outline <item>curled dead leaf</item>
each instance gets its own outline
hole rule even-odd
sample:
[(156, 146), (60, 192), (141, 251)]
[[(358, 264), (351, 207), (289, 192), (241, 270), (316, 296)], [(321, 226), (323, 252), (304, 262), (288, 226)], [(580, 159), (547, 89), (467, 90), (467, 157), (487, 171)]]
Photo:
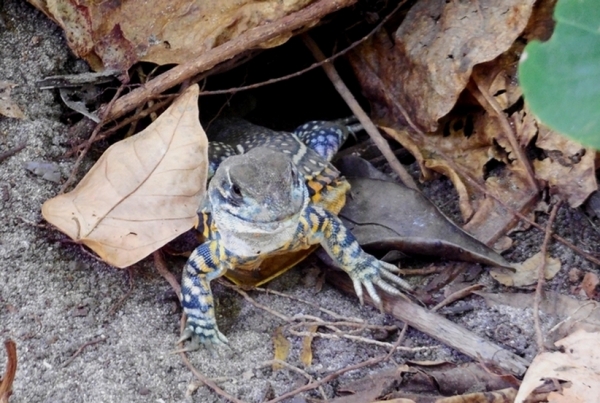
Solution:
[(45, 202), (42, 207), (42, 213), (45, 219), (73, 239), (89, 247), (108, 263), (121, 268), (135, 263), (191, 228), (196, 220), (196, 212), (205, 192), (208, 160), (207, 153), (208, 143), (204, 132), (199, 122), (197, 100), (199, 88), (195, 85), (186, 90), (160, 117), (143, 131), (110, 147), (90, 170), (73, 191), (56, 197)]
[[(410, 10), (391, 41), (390, 35), (382, 33), (358, 48), (352, 60), (353, 67), (363, 86), (378, 118), (389, 115), (390, 103), (399, 102), (416, 125), (424, 131), (436, 131), (438, 120), (452, 109), (459, 95), (466, 86), (474, 65), (491, 60), (509, 48), (527, 24), (534, 1), (511, 0), (500, 2), (486, 1), (483, 6), (477, 2), (449, 2), (442, 0), (424, 0), (416, 3)], [(383, 92), (378, 89), (379, 85), (387, 89)]]
[(540, 125), (536, 145), (545, 151), (546, 158), (542, 160), (534, 160), (534, 166), (536, 177), (547, 182), (551, 192), (560, 196), (574, 208), (578, 207), (598, 188), (595, 173), (595, 166), (594, 162), (596, 154), (592, 148), (585, 148), (576, 142), (565, 137), (545, 127)]
[(550, 352), (545, 352), (535, 357), (525, 376), (515, 399), (515, 403), (523, 403), (533, 390), (544, 383), (545, 379), (556, 379), (570, 382), (569, 386), (564, 384), (561, 392), (551, 392), (547, 397), (547, 401), (552, 403), (581, 402), (596, 402), (600, 393), (600, 349), (596, 348), (600, 345), (600, 333), (595, 332), (591, 333), (580, 330), (554, 343), (562, 351)]
[[(514, 266), (516, 270), (515, 272), (509, 272), (493, 270), (490, 273), (495, 280), (506, 286), (523, 287), (530, 286), (536, 283), (538, 279), (538, 268), (542, 262), (542, 255), (540, 251), (527, 260)], [(545, 262), (545, 279), (550, 280), (557, 274), (561, 267), (561, 262), (557, 259), (553, 258), (548, 255)]]

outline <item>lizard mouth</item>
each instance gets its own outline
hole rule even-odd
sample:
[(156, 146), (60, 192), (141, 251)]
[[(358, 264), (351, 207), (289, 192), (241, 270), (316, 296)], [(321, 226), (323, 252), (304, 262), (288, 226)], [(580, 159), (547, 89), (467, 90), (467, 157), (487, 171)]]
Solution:
[(290, 214), (272, 219), (262, 219), (256, 214), (251, 215), (243, 214), (237, 214), (230, 211), (226, 213), (233, 217), (237, 220), (241, 221), (252, 227), (256, 227), (262, 229), (266, 231), (271, 231), (275, 230), (283, 224), (292, 221), (300, 214), (300, 209)]

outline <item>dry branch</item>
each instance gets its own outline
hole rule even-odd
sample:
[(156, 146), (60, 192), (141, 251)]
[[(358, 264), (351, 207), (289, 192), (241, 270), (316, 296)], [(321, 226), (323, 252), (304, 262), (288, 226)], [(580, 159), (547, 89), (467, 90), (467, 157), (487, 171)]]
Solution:
[[(484, 362), (493, 362), (499, 367), (517, 375), (522, 375), (526, 370), (530, 362), (484, 339), (439, 315), (431, 312), (420, 306), (401, 297), (393, 297), (382, 293), (383, 310), (418, 330), (471, 357), (475, 360), (480, 360)], [(350, 294), (354, 294), (354, 289), (350, 278), (344, 273), (333, 270), (329, 270), (327, 274), (329, 280), (339, 288)], [(365, 302), (374, 305), (369, 296), (365, 294)]]

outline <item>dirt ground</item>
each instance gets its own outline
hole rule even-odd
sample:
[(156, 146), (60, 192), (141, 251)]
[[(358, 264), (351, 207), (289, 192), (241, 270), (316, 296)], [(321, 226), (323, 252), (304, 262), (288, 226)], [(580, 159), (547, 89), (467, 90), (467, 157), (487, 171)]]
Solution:
[[(0, 153), (11, 149), (26, 141), (27, 145), (22, 151), (0, 163), (0, 338), (15, 340), (18, 353), (18, 370), (10, 402), (219, 402), (224, 400), (198, 382), (174, 352), (179, 334), (180, 310), (170, 287), (156, 271), (151, 260), (147, 259), (129, 270), (120, 270), (99, 262), (76, 245), (66, 243), (63, 235), (57, 231), (37, 224), (42, 222), (40, 208), (43, 202), (57, 193), (60, 185), (33, 174), (23, 166), (30, 162), (54, 162), (58, 164), (62, 181), (66, 180), (75, 161), (58, 159), (70, 148), (69, 127), (59, 120), (63, 109), (57, 93), (36, 88), (35, 82), (47, 76), (86, 71), (86, 66), (71, 55), (60, 29), (23, 0), (5, 0), (0, 6), (0, 80), (17, 84), (12, 96), (28, 117), (22, 120), (0, 117)], [(214, 355), (202, 350), (189, 354), (192, 364), (230, 393), (248, 402), (260, 402), (291, 390), (307, 382), (303, 375), (286, 369), (274, 371), (265, 362), (273, 358), (273, 334), (284, 321), (251, 304), (236, 293), (218, 285), (213, 288), (217, 299), (220, 328), (230, 340), (231, 348)], [(452, 319), (474, 332), (530, 360), (536, 352), (531, 308), (487, 307), (481, 298), (471, 297), (468, 302), (472, 308)], [(401, 324), (373, 308), (359, 306), (355, 297), (346, 295), (326, 284), (318, 292), (313, 283), (317, 261), (313, 259), (271, 283), (269, 287), (331, 309), (343, 316), (360, 318), (377, 325)], [(316, 339), (313, 343), (314, 363), (305, 371), (315, 378), (386, 352), (382, 348), (348, 340)], [(469, 359), (418, 331), (409, 330), (404, 346), (415, 347), (414, 351), (395, 353), (393, 361), (345, 374), (332, 385), (338, 386), (408, 360), (463, 362)], [(585, 249), (595, 251), (599, 236), (581, 210), (561, 208), (556, 231)], [(552, 243), (550, 253), (562, 261), (562, 270), (547, 286), (554, 291), (568, 291), (570, 286), (567, 274), (570, 269), (598, 270), (566, 247)], [(300, 314), (328, 317), (314, 307), (276, 295), (251, 292), (256, 301), (288, 316)], [(528, 230), (511, 235), (516, 245), (504, 256), (511, 261), (521, 261), (539, 251), (543, 236), (539, 231)], [(457, 209), (443, 200), (451, 192), (449, 182), (441, 180), (427, 187), (428, 195), (448, 209)], [(299, 367), (300, 338), (291, 336), (292, 346), (288, 363)], [(491, 292), (506, 291), (484, 273), (480, 281)], [(178, 278), (184, 261), (169, 261)], [(555, 324), (555, 318), (542, 317), (544, 329)], [(323, 390), (330, 398), (335, 395), (335, 387), (329, 384)], [(87, 170), (95, 157), (90, 155), (81, 170)], [(0, 367), (4, 366), (6, 353), (0, 350)], [(315, 391), (305, 397), (321, 398)], [(548, 216), (542, 213), (539, 221), (543, 224)], [(306, 398), (298, 397), (288, 401), (301, 402)]]

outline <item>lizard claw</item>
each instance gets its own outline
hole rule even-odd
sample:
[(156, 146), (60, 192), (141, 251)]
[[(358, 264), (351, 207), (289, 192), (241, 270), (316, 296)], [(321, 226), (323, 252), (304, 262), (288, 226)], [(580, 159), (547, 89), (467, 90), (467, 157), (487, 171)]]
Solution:
[(218, 329), (215, 324), (210, 325), (207, 323), (201, 323), (196, 320), (192, 320), (188, 319), (186, 327), (178, 341), (180, 343), (190, 340), (184, 351), (193, 351), (198, 350), (202, 345), (211, 351), (214, 347), (221, 346), (228, 347), (228, 340)]
[(372, 258), (366, 261), (364, 266), (355, 271), (354, 273), (350, 272), (355, 291), (362, 306), (363, 303), (363, 291), (362, 287), (364, 286), (375, 305), (382, 309), (382, 301), (375, 287), (376, 286), (388, 293), (394, 295), (401, 295), (400, 291), (390, 283), (397, 285), (407, 290), (412, 290), (412, 286), (393, 273), (399, 270), (395, 265), (381, 261)]

